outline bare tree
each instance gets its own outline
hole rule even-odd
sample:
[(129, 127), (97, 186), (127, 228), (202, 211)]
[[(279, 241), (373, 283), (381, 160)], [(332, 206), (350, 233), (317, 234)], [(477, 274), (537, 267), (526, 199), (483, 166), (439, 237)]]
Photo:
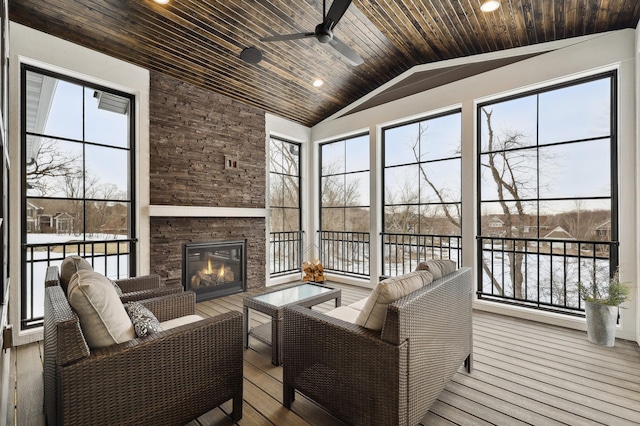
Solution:
[(49, 138), (43, 137), (35, 157), (28, 160), (26, 167), (26, 179), (28, 187), (39, 192), (42, 195), (46, 195), (54, 188), (58, 186), (60, 178), (65, 179), (66, 176), (77, 174), (81, 169), (81, 155), (73, 155), (58, 148), (55, 141)]
[[(480, 164), (484, 173), (489, 173), (497, 193), (497, 199), (504, 221), (504, 237), (508, 239), (513, 238), (517, 239), (506, 241), (507, 257), (509, 261), (508, 271), (513, 288), (513, 297), (520, 299), (526, 298), (523, 287), (523, 268), (525, 241), (518, 239), (523, 237), (523, 226), (528, 223), (525, 205), (522, 199), (527, 197), (531, 194), (535, 194), (537, 181), (530, 178), (534, 170), (536, 151), (519, 149), (525, 147), (525, 135), (518, 131), (506, 130), (501, 138), (494, 131), (491, 120), (493, 111), (486, 108), (480, 109), (486, 120), (488, 132), (485, 161)], [(504, 290), (490, 269), (486, 261), (483, 261), (482, 267), (484, 272), (490, 279), (494, 288), (501, 294)]]
[(421, 160), (419, 151), (420, 147), (420, 142), (426, 137), (428, 126), (421, 122), (418, 126), (418, 133), (413, 142), (412, 149), (415, 159), (419, 166), (420, 174), (422, 178), (433, 191), (441, 204), (444, 213), (446, 217), (456, 228), (460, 229), (460, 204), (458, 203), (451, 204), (446, 202), (449, 194), (448, 194), (446, 189), (437, 187), (427, 172), (424, 164)]
[(271, 168), (281, 172), (273, 175), (279, 177), (270, 180), (270, 205), (273, 206), (271, 220), (271, 231), (274, 232), (290, 230), (299, 230), (298, 215), (285, 211), (284, 207), (299, 208), (299, 199), (300, 195), (299, 180), (299, 146), (286, 142), (275, 141), (271, 146), (270, 153)]

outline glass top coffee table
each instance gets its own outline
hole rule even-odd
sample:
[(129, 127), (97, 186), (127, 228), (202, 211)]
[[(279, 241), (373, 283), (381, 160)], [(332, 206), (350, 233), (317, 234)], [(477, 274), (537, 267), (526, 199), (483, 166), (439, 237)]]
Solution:
[[(281, 365), (282, 339), (281, 333), (282, 327), (282, 310), (285, 306), (297, 305), (309, 308), (316, 305), (335, 299), (335, 306), (339, 307), (341, 303), (341, 290), (314, 283), (304, 283), (258, 295), (244, 298), (243, 303), (246, 330), (244, 338), (245, 348), (249, 348), (249, 336), (270, 345), (272, 350), (272, 364)], [(251, 328), (250, 315), (250, 309), (269, 315), (272, 320), (259, 326)]]

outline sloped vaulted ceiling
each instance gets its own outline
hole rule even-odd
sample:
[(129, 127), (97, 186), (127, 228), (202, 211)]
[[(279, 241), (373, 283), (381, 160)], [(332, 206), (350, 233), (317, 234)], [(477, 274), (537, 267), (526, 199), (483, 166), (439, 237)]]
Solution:
[[(258, 41), (263, 36), (309, 31), (322, 19), (322, 0), (172, 0), (164, 6), (145, 0), (10, 0), (10, 19), (50, 34), (228, 96), (307, 126), (314, 125), (416, 65), (463, 57), (624, 28), (635, 28), (640, 18), (640, 2), (635, 0), (502, 0), (502, 7), (491, 13), (480, 13), (480, 0), (354, 0), (335, 30), (335, 35), (352, 48), (364, 59), (364, 64), (353, 68), (314, 39), (267, 43)], [(244, 63), (238, 56), (244, 47), (255, 46), (263, 52), (263, 60), (257, 64)], [(326, 82), (321, 88), (312, 87), (312, 82), (319, 77)]]

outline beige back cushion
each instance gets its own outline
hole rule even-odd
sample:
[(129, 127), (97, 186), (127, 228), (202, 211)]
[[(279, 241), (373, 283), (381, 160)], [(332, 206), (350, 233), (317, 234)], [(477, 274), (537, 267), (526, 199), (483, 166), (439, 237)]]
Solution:
[(430, 273), (426, 271), (420, 272), (413, 272), (399, 276), (386, 279), (378, 283), (372, 291), (359, 315), (356, 319), (355, 324), (374, 330), (381, 330), (383, 326), (388, 304), (393, 302), (419, 289), (433, 281)]
[(93, 269), (91, 265), (82, 257), (77, 255), (75, 256), (67, 256), (63, 261), (60, 267), (60, 283), (63, 290), (67, 293), (68, 284), (72, 277), (77, 271), (81, 270), (85, 270), (92, 271)]
[(96, 272), (81, 269), (70, 279), (67, 295), (70, 304), (78, 316), (84, 336), (90, 348), (95, 349), (118, 343), (122, 343), (135, 338), (133, 325), (113, 285), (105, 276)]
[(457, 266), (455, 261), (450, 260), (436, 259), (433, 259), (422, 262), (420, 262), (415, 271), (429, 271), (433, 275), (433, 279), (435, 280), (454, 272)]

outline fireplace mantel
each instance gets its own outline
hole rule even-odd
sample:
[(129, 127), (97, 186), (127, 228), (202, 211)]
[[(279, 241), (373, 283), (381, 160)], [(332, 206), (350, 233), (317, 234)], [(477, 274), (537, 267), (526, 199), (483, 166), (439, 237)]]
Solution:
[(149, 217), (205, 217), (209, 218), (214, 217), (246, 217), (267, 218), (267, 209), (263, 208), (244, 208), (222, 207), (187, 206), (153, 205), (149, 205)]

